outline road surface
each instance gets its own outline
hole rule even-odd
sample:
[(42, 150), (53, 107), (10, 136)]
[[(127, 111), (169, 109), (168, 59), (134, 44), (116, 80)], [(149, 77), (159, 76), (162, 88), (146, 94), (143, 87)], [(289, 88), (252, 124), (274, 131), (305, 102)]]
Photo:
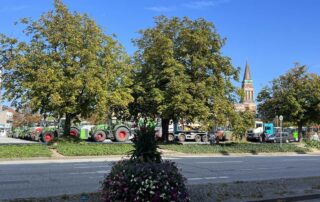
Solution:
[[(105, 174), (109, 172), (114, 161), (110, 160), (106, 161), (103, 159), (99, 161), (87, 162), (84, 158), (81, 162), (66, 162), (62, 161), (58, 163), (39, 162), (30, 164), (28, 161), (20, 163), (14, 162), (8, 162), (9, 164), (0, 163), (0, 201), (4, 199), (53, 196), (67, 194), (76, 194), (86, 192), (94, 192), (99, 190), (100, 186), (99, 182), (103, 180)], [(183, 175), (187, 178), (189, 184), (217, 183), (222, 182), (244, 181), (289, 178), (295, 178), (320, 176), (320, 156), (302, 155), (304, 156), (255, 156), (233, 157), (173, 157), (169, 160), (174, 160), (182, 170)]]

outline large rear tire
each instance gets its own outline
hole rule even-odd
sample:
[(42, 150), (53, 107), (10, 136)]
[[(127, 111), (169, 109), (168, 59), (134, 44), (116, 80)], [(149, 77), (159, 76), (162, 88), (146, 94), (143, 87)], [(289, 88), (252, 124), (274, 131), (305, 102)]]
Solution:
[(45, 132), (42, 136), (42, 140), (44, 143), (48, 143), (52, 141), (54, 138), (54, 134), (51, 132)]
[(95, 132), (93, 137), (94, 141), (99, 142), (103, 142), (106, 138), (106, 133), (103, 131), (97, 131)]
[(79, 138), (80, 134), (79, 130), (76, 128), (71, 128), (69, 134), (72, 138), (73, 137)]
[(117, 128), (115, 132), (115, 137), (116, 141), (120, 142), (124, 142), (128, 140), (130, 135), (130, 133), (129, 129), (123, 126), (121, 126)]

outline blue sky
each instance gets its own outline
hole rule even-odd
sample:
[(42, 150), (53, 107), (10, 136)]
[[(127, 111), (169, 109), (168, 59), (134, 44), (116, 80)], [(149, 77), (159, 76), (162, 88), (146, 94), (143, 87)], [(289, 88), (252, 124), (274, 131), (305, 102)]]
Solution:
[[(320, 1), (316, 0), (157, 0), (78, 0), (64, 0), (65, 4), (72, 10), (88, 14), (109, 34), (114, 33), (130, 55), (136, 50), (130, 39), (137, 38), (137, 30), (153, 26), (153, 17), (162, 14), (168, 16), (187, 16), (193, 19), (201, 17), (213, 22), (221, 36), (227, 38), (226, 46), (222, 50), (223, 54), (232, 58), (232, 62), (235, 67), (241, 67), (241, 80), (242, 78), (245, 64), (248, 60), (256, 91), (255, 95), (273, 79), (285, 73), (292, 67), (294, 62), (299, 62), (308, 66), (309, 71), (320, 74)], [(23, 17), (29, 17), (36, 19), (44, 12), (53, 8), (52, 0), (0, 0), (0, 33), (24, 39), (20, 27), (14, 26), (14, 22)]]

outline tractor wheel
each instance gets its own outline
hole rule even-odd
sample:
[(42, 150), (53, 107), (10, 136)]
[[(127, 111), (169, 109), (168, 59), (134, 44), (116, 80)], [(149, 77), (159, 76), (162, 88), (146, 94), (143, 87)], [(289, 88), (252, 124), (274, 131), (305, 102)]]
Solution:
[(201, 142), (201, 136), (199, 135), (195, 135), (195, 141), (197, 142)]
[(202, 141), (204, 142), (208, 142), (209, 138), (208, 139), (208, 135), (202, 135)]
[(128, 140), (130, 135), (130, 132), (128, 128), (121, 126), (117, 128), (115, 132), (115, 137), (116, 141), (120, 142), (124, 142)]
[(76, 137), (77, 139), (80, 135), (79, 130), (76, 128), (71, 128), (69, 134), (71, 137)]
[(175, 138), (173, 134), (168, 134), (168, 142), (173, 142)]
[(99, 142), (103, 142), (106, 138), (106, 133), (103, 131), (98, 131), (94, 133), (94, 138), (93, 136), (94, 141)]
[(186, 140), (186, 136), (183, 134), (181, 134), (178, 136), (179, 142), (184, 142)]
[(54, 134), (51, 132), (45, 132), (42, 136), (42, 140), (44, 143), (48, 143), (54, 139)]

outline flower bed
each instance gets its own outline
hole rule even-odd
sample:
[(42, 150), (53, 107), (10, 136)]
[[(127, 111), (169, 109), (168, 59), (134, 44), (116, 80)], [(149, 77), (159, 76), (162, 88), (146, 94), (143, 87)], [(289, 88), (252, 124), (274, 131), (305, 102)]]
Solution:
[(110, 174), (107, 176), (102, 185), (102, 193), (103, 201), (109, 202), (114, 201), (150, 201), (154, 202), (161, 201), (169, 201), (184, 202), (189, 200), (186, 187), (184, 184), (185, 180), (173, 162), (165, 161), (160, 163), (148, 162), (141, 162), (134, 160), (118, 161), (113, 167)]

